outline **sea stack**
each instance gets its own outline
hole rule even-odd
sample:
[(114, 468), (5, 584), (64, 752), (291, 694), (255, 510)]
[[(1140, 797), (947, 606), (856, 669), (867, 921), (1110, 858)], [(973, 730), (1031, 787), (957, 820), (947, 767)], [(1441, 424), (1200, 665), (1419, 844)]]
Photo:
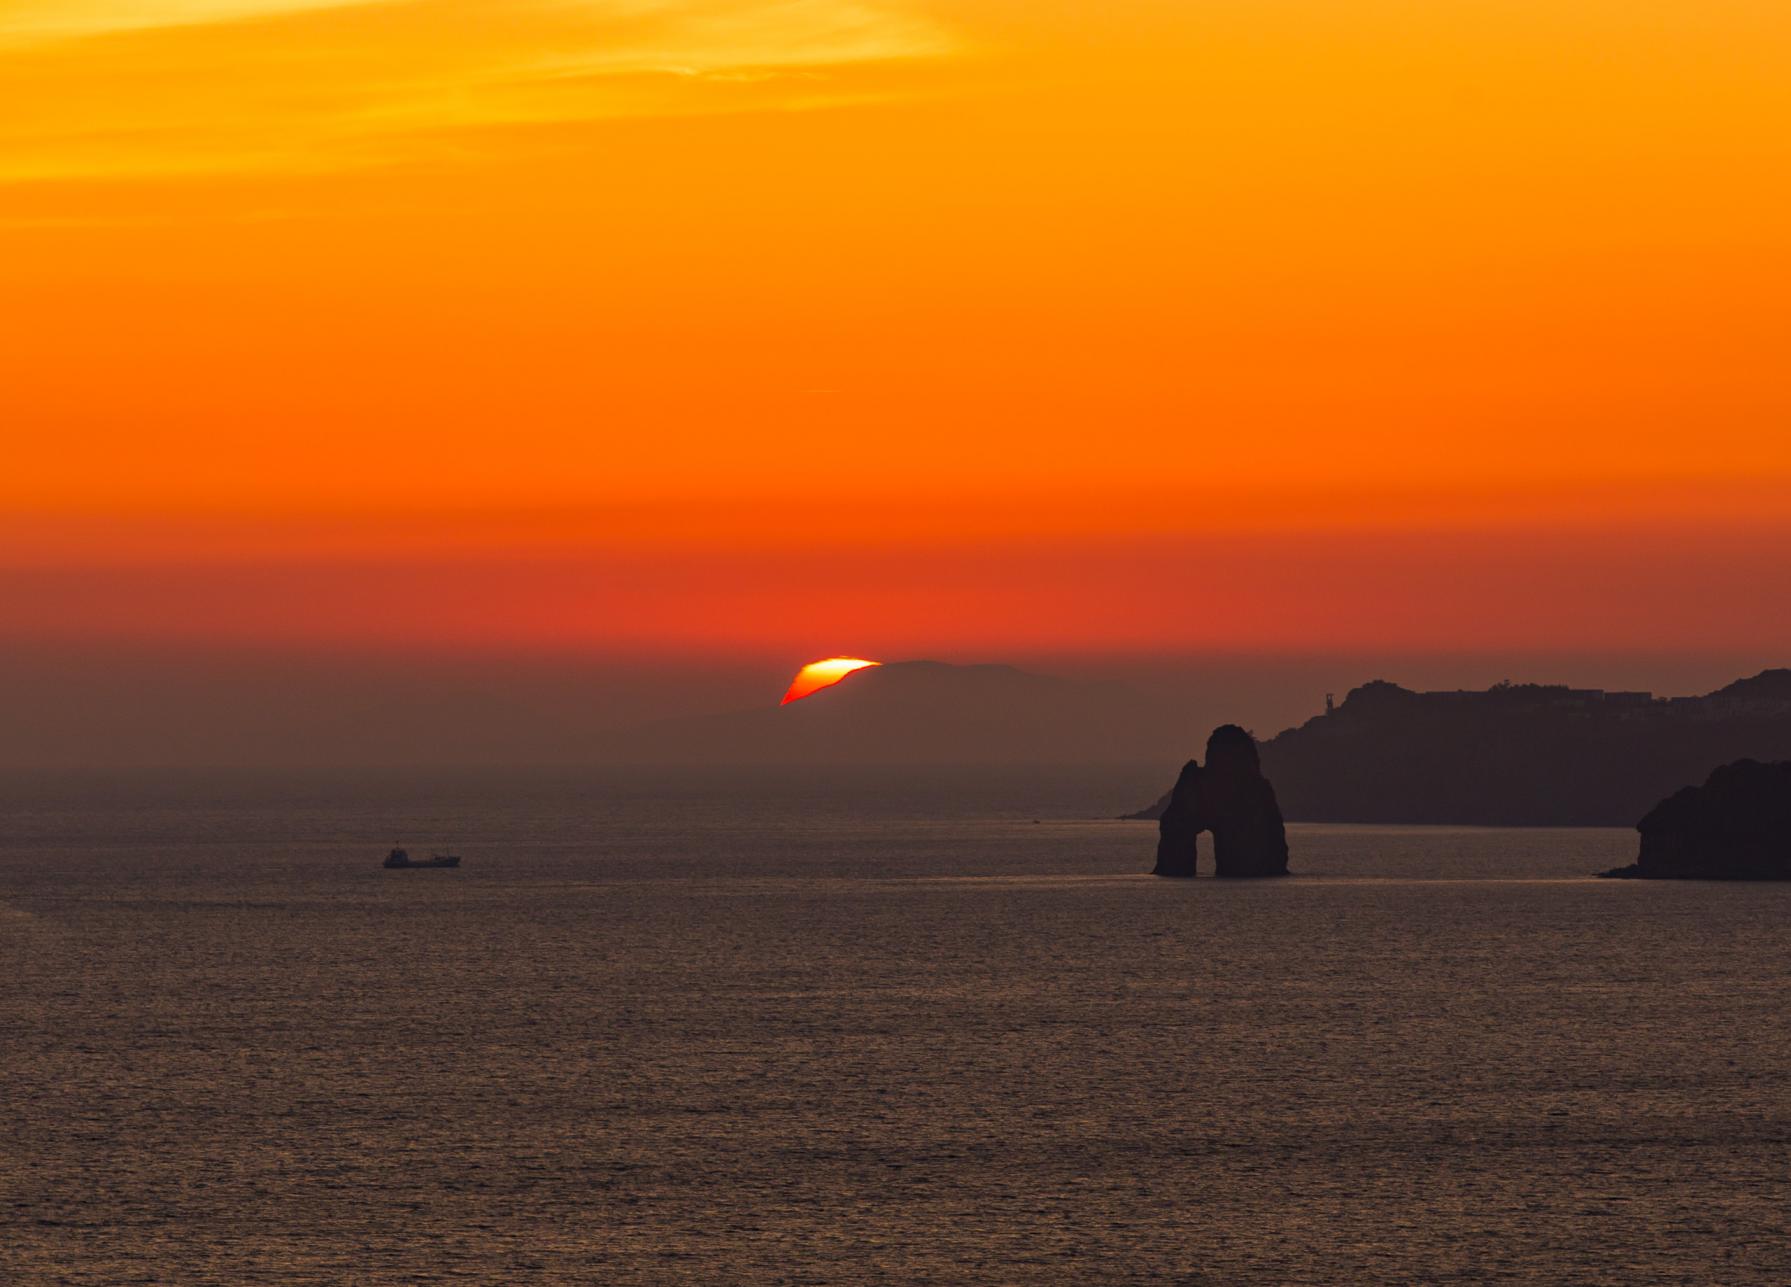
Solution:
[(1201, 772), (1199, 761), (1190, 760), (1183, 767), (1159, 820), (1159, 838), (1156, 865), (1152, 874), (1168, 877), (1193, 878), (1196, 873), (1199, 804), (1198, 800)]
[(1601, 874), (1614, 878), (1653, 879), (1791, 880), (1791, 761), (1768, 763), (1745, 759), (1718, 767), (1702, 786), (1686, 787), (1659, 803), (1636, 825), (1642, 839), (1637, 863)]
[(1155, 875), (1186, 878), (1197, 874), (1197, 837), (1202, 830), (1212, 832), (1217, 877), (1253, 877), (1287, 875), (1287, 848), (1284, 825), (1272, 785), (1262, 774), (1255, 741), (1244, 728), (1229, 724), (1216, 728), (1207, 743), (1205, 767), (1192, 760), (1183, 768), (1161, 817)]

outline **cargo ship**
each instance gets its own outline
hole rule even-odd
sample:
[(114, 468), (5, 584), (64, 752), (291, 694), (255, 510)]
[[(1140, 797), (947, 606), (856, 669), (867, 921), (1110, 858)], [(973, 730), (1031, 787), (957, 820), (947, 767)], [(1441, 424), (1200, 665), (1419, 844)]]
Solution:
[(429, 868), (458, 868), (461, 860), (459, 856), (436, 854), (427, 859), (412, 859), (404, 848), (393, 848), (382, 865), (388, 869)]

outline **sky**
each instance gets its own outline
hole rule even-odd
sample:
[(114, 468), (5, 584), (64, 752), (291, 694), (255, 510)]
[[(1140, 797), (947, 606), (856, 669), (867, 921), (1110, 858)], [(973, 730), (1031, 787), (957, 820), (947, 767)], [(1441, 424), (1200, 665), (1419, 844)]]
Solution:
[(1614, 672), (1659, 655), (1662, 687), (1709, 664), (1791, 657), (1791, 76), (1791, 9), (1776, 0), (695, 0), (0, 0), (0, 649), (7, 657), (206, 658), (276, 677), (293, 657), (476, 672), (481, 661), (583, 674), (769, 674), (773, 701), (797, 663), (829, 655), (1138, 666), (1215, 656), (1458, 656), (1587, 658)]

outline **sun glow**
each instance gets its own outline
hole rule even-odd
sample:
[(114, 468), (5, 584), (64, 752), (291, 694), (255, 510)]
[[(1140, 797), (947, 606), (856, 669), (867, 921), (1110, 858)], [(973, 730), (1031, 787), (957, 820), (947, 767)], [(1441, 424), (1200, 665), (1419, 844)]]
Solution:
[(834, 685), (851, 673), (882, 664), (874, 661), (850, 658), (830, 658), (805, 665), (798, 672), (780, 704), (785, 705), (808, 696), (821, 689)]

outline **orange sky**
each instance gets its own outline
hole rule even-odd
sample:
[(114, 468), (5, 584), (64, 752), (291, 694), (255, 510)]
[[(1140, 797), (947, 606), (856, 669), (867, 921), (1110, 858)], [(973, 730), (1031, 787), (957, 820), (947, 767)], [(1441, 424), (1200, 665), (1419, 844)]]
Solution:
[(603, 651), (789, 649), (795, 662), (819, 655), (1357, 645), (1675, 647), (1791, 645), (1791, 609), (1750, 589), (1791, 582), (1791, 7), (1766, 0), (1119, 0), (1101, 5), (1012, 0), (166, 0), (0, 0), (0, 633), (8, 637), (156, 639)]

